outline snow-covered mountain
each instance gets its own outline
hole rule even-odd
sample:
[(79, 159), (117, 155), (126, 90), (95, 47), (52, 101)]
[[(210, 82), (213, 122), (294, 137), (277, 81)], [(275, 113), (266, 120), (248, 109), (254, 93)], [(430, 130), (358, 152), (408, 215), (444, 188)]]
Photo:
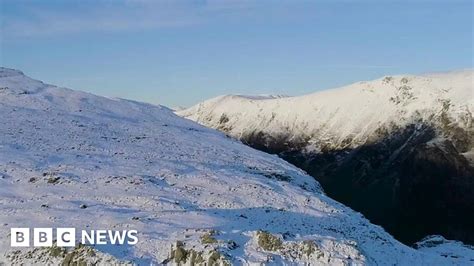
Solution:
[(400, 239), (408, 243), (412, 243), (427, 234), (438, 233), (474, 243), (474, 170), (472, 163), (474, 156), (474, 126), (473, 122), (474, 102), (474, 70), (460, 71), (419, 76), (405, 75), (384, 77), (373, 81), (361, 82), (340, 88), (302, 96), (277, 99), (254, 99), (232, 95), (218, 97), (198, 104), (177, 114), (219, 130), (258, 149), (278, 154), (283, 158), (304, 169), (319, 180), (329, 195), (362, 212), (374, 222), (381, 224)]
[[(244, 139), (258, 132), (269, 136), (267, 145), (271, 148), (273, 143), (283, 138), (288, 142), (295, 143), (302, 142), (310, 150), (354, 148), (366, 143), (375, 141), (382, 135), (381, 128), (388, 130), (398, 127), (402, 127), (419, 120), (436, 122), (441, 125), (473, 130), (472, 111), (474, 107), (474, 90), (473, 71), (462, 71), (428, 76), (404, 76), (386, 77), (373, 81), (356, 83), (342, 88), (324, 91), (302, 96), (271, 99), (229, 95), (215, 98), (198, 104), (188, 109), (180, 111), (180, 115), (211, 127), (221, 129), (234, 136)], [(473, 134), (469, 134), (465, 143), (457, 143), (459, 148), (466, 152), (473, 148)]]
[[(400, 264), (431, 265), (466, 264), (474, 262), (474, 251), (472, 247), (435, 237), (421, 241), (418, 251), (395, 240), (380, 227), (372, 224), (361, 215), (326, 196), (313, 178), (280, 158), (255, 150), (229, 138), (223, 134), (177, 116), (167, 108), (127, 100), (106, 98), (54, 86), (32, 79), (15, 70), (0, 67), (0, 263), (11, 264), (109, 263), (130, 262), (146, 265), (153, 263), (196, 263), (201, 262), (242, 264), (255, 262), (331, 264), (366, 264), (389, 265)], [(73, 227), (80, 229), (138, 230), (139, 243), (134, 246), (113, 246), (79, 247), (67, 250), (58, 248), (10, 248), (10, 227)]]

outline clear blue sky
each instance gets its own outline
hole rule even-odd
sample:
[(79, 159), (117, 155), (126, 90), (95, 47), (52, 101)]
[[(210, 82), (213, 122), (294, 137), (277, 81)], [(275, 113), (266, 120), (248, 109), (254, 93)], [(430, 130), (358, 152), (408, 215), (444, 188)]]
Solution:
[(19, 69), (33, 77), (51, 83), (102, 95), (134, 99), (171, 106), (188, 106), (208, 98), (229, 93), (252, 94), (279, 94), (298, 95), (347, 84), (355, 81), (372, 79), (389, 74), (434, 72), (469, 68), (473, 68), (473, 1), (448, 0), (376, 1), (289, 1), (284, 0), (264, 1), (228, 1), (222, 0), (176, 1), (122, 0), (47, 1), (0, 0), (1, 45), (0, 62), (3, 66)]

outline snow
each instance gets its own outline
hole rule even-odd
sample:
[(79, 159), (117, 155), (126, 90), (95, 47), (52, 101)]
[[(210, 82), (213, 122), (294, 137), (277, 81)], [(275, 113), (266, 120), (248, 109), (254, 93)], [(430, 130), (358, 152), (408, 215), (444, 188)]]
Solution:
[[(275, 156), (254, 150), (218, 132), (177, 116), (169, 108), (121, 99), (111, 99), (53, 86), (30, 78), (15, 70), (0, 68), (0, 243), (0, 263), (10, 264), (14, 253), (14, 263), (59, 263), (58, 258), (47, 258), (42, 251), (22, 248), (17, 252), (10, 245), (10, 227), (74, 227), (79, 229), (139, 230), (139, 243), (134, 246), (94, 246), (101, 256), (112, 256), (118, 260), (147, 265), (165, 262), (177, 240), (182, 241), (187, 249), (204, 250), (216, 249), (233, 264), (259, 263), (271, 261), (275, 263), (375, 264), (382, 265), (405, 264), (426, 265), (473, 264), (474, 250), (456, 243), (450, 244), (449, 253), (458, 255), (445, 257), (429, 248), (415, 250), (396, 241), (380, 227), (372, 224), (359, 214), (324, 195), (318, 183), (305, 173)], [(256, 234), (264, 230), (282, 239), (282, 249), (275, 251), (265, 251), (259, 246)], [(211, 229), (216, 230), (217, 243), (204, 245), (200, 241), (201, 236)], [(317, 247), (317, 253), (302, 256), (303, 241), (309, 241)], [(275, 109), (284, 108), (284, 101), (295, 102), (298, 98), (262, 100), (262, 104), (276, 102)], [(326, 105), (321, 112), (334, 112)], [(238, 245), (228, 245), (230, 239)]]
[[(272, 136), (290, 136), (288, 138), (307, 139), (315, 145), (309, 149), (325, 145), (331, 145), (341, 148), (353, 148), (373, 140), (372, 138), (382, 126), (393, 128), (402, 127), (418, 120), (432, 121), (446, 111), (450, 120), (458, 126), (473, 132), (474, 92), (473, 69), (453, 72), (432, 74), (421, 76), (404, 75), (384, 77), (373, 81), (360, 82), (340, 88), (318, 92), (303, 96), (272, 99), (252, 99), (231, 95), (218, 97), (198, 104), (188, 109), (177, 112), (179, 115), (213, 128), (223, 129), (231, 136), (241, 138), (256, 132), (262, 132)], [(225, 124), (221, 119), (224, 115), (227, 118)]]
[[(455, 258), (459, 256), (470, 256), (472, 250), (472, 246), (465, 245), (458, 241), (446, 240), (443, 236), (434, 235), (432, 236), (428, 236), (423, 239), (415, 244), (418, 250), (439, 255), (444, 257), (448, 257)], [(473, 264), (472, 260), (469, 264)]]

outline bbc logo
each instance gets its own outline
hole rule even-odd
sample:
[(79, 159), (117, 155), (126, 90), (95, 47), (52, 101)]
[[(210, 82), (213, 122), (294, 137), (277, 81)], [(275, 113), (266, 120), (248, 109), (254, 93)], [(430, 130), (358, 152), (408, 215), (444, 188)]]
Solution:
[[(56, 245), (59, 247), (75, 247), (76, 243), (76, 228), (57, 228), (53, 230), (53, 228), (33, 228), (33, 231), (29, 228), (11, 228), (11, 247), (30, 247), (30, 240), (33, 239), (33, 247), (52, 247), (54, 236), (56, 239)], [(99, 230), (80, 230), (79, 236), (80, 238), (78, 242), (84, 245), (105, 245), (109, 244), (116, 245), (136, 245), (138, 242), (138, 234), (137, 230), (122, 230), (118, 231), (101, 229)]]
[[(33, 228), (33, 233), (32, 238), (34, 247), (51, 247), (53, 244), (53, 228)], [(29, 247), (31, 238), (30, 232), (31, 232), (30, 228), (11, 228), (11, 247)], [(74, 247), (76, 243), (76, 232), (75, 228), (56, 228), (56, 236), (57, 246), (62, 247)]]

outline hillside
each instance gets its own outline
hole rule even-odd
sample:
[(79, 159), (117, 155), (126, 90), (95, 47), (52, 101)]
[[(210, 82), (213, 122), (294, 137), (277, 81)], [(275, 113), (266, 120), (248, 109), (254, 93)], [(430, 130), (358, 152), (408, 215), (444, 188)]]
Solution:
[(177, 114), (221, 131), (257, 149), (273, 153), (305, 170), (317, 179), (330, 196), (365, 214), (371, 221), (382, 225), (399, 239), (410, 244), (429, 234), (442, 234), (448, 237), (474, 243), (474, 230), (471, 226), (474, 222), (474, 170), (472, 163), (474, 152), (474, 126), (473, 121), (474, 99), (473, 70), (467, 70), (419, 76), (405, 75), (384, 77), (376, 80), (360, 82), (340, 88), (301, 96), (276, 99), (255, 99), (232, 95), (218, 97), (198, 104)]
[[(111, 99), (53, 86), (30, 78), (15, 70), (0, 68), (0, 224), (0, 264), (53, 264), (78, 262), (101, 263), (133, 262), (138, 264), (206, 261), (239, 264), (255, 262), (280, 262), (344, 264), (444, 264), (473, 263), (474, 249), (459, 243), (438, 238), (420, 243), (420, 250), (415, 250), (396, 241), (381, 228), (370, 223), (359, 214), (324, 195), (318, 183), (304, 172), (277, 157), (255, 150), (229, 138), (218, 132), (177, 116), (165, 107), (118, 99)], [(74, 227), (78, 229), (137, 229), (140, 242), (134, 246), (113, 246), (78, 247), (74, 250), (62, 250), (55, 248), (9, 248), (9, 231), (11, 227), (43, 227)]]

